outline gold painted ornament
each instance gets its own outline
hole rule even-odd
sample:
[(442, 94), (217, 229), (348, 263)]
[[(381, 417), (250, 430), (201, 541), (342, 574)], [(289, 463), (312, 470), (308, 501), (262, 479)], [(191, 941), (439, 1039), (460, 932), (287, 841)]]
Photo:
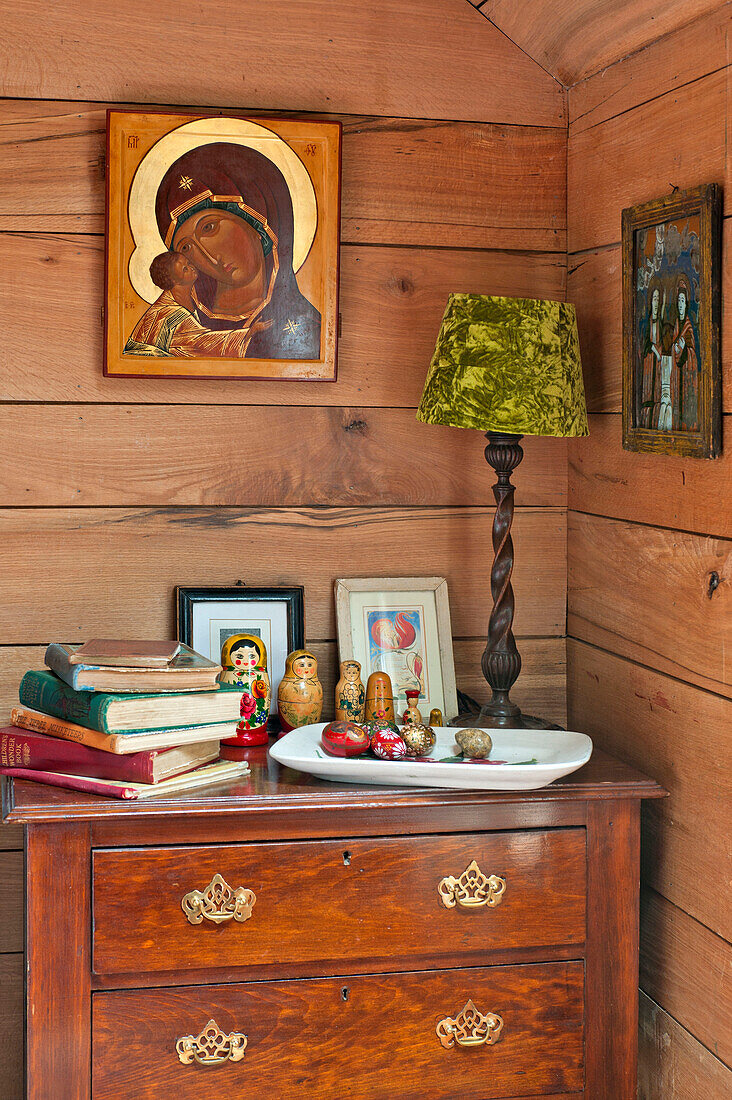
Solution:
[(442, 727), (444, 723), (442, 711), (438, 708), (434, 708), (430, 710), (429, 723), (429, 727)]
[(399, 732), (407, 747), (407, 755), (411, 757), (427, 756), (434, 747), (436, 742), (436, 736), (431, 727), (421, 725), (404, 725)]
[(492, 748), (492, 738), (485, 729), (460, 729), (455, 735), (455, 740), (461, 749), (465, 757), (472, 759), (484, 759), (489, 755)]

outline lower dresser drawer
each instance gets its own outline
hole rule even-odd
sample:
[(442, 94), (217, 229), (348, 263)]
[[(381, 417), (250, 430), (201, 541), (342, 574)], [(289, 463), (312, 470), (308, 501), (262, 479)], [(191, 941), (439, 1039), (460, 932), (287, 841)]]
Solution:
[(283, 1100), (290, 1097), (363, 1100), (485, 1100), (509, 1097), (571, 1097), (583, 1089), (583, 965), (580, 961), (517, 966), (461, 969), (447, 971), (95, 993), (93, 997), (93, 1100), (158, 1100), (169, 1095), (181, 1100), (246, 1096), (248, 1100)]

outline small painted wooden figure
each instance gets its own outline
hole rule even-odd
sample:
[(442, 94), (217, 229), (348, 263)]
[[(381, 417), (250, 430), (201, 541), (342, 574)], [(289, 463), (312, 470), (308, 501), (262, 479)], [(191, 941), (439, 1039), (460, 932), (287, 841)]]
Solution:
[(227, 639), (222, 649), (221, 659), (223, 670), (219, 680), (223, 683), (242, 689), (240, 708), (241, 719), (238, 725), (235, 737), (227, 739), (222, 744), (240, 746), (264, 744), (268, 740), (267, 727), (271, 698), (270, 682), (267, 670), (267, 656), (265, 644), (260, 638), (249, 634), (237, 634)]
[(322, 686), (317, 674), (317, 660), (311, 652), (300, 648), (287, 656), (285, 672), (278, 691), (278, 711), (283, 734), (297, 727), (319, 722), (322, 714), (323, 700)]
[(402, 724), (406, 726), (422, 726), (423, 722), (421, 713), (418, 708), (417, 703), (420, 694), (419, 690), (413, 689), (406, 689), (407, 708), (402, 717)]
[(361, 668), (360, 663), (354, 660), (347, 660), (340, 663), (341, 675), (335, 690), (335, 712), (336, 720), (343, 721), (352, 721), (358, 723), (364, 721), (365, 699), (365, 690), (360, 676)]
[(429, 726), (433, 728), (438, 727), (442, 727), (444, 723), (442, 712), (439, 708), (434, 708), (430, 710)]
[(367, 721), (377, 719), (394, 722), (395, 716), (392, 683), (388, 674), (381, 672), (375, 672), (370, 675), (367, 683), (365, 705), (365, 717)]

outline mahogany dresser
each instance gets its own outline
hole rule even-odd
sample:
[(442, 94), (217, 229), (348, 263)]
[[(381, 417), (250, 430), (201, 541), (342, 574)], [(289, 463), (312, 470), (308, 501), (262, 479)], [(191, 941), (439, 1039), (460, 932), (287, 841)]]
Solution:
[(313, 780), (274, 764), (264, 748), (251, 750), (252, 774), (234, 784), (159, 801), (121, 803), (18, 781), (5, 787), (5, 816), (27, 825), (27, 1096), (35, 1100), (190, 1100), (318, 1098), (457, 1100), (497, 1098), (631, 1100), (636, 1094), (640, 799), (664, 794), (654, 782), (597, 751), (583, 770), (541, 791), (508, 794), (344, 786)]

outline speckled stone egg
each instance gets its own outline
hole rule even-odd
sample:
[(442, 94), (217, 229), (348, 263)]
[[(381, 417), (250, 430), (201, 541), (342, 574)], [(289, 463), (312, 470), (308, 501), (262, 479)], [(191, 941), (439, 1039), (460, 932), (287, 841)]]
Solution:
[(482, 759), (488, 756), (492, 748), (492, 738), (486, 730), (469, 728), (460, 730), (455, 735), (455, 740), (461, 749), (465, 757), (472, 759)]
[(414, 757), (426, 756), (434, 748), (436, 741), (436, 735), (431, 727), (423, 725), (405, 726), (400, 731), (401, 735), (407, 746), (407, 755)]

